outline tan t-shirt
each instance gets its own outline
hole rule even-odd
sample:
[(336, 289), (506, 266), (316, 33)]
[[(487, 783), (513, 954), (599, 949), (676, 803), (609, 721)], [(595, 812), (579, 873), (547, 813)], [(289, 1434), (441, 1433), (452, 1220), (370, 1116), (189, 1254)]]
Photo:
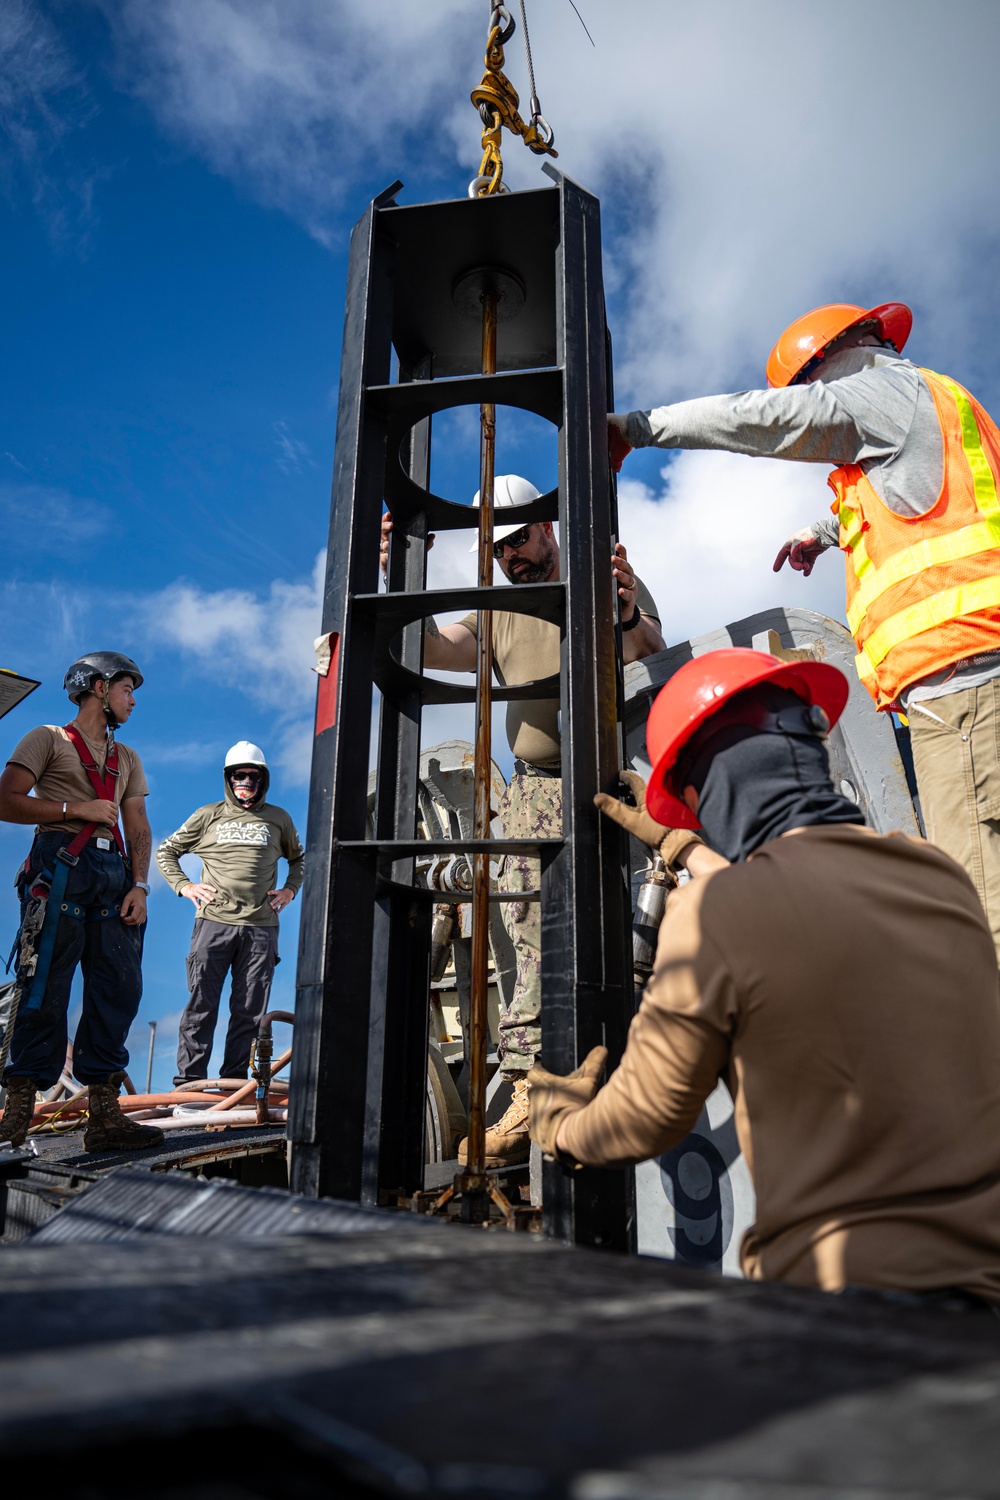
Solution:
[[(502, 684), (507, 685), (542, 680), (560, 673), (560, 631), (556, 624), (527, 614), (497, 611), (493, 615), (493, 638), (495, 669)], [(549, 766), (560, 762), (561, 750), (558, 718), (560, 703), (557, 684), (555, 698), (512, 701), (507, 703), (506, 726), (509, 745), (514, 755), (531, 764)], [(637, 577), (637, 604), (641, 613), (659, 622), (657, 606), (646, 588)], [(460, 622), (475, 636), (477, 632), (477, 614), (473, 611)]]
[(684, 1139), (721, 1074), (734, 1092), (736, 1130), (756, 1187), (757, 1216), (740, 1249), (745, 1275), (834, 1290), (853, 1284), (917, 1290), (956, 1286), (1000, 1301), (1000, 999), (995, 950), (981, 906), (966, 873), (934, 844), (842, 825), (800, 829), (769, 842), (747, 861), (693, 882), (670, 897), (654, 967), (620, 1065), (591, 1104), (560, 1126), (559, 1146), (585, 1165), (615, 1165), (657, 1156)]
[[(44, 725), (28, 731), (8, 758), (8, 763), (22, 766), (35, 776), (35, 793), (39, 798), (60, 802), (94, 801), (98, 795), (85, 772), (76, 749), (62, 726)], [(133, 749), (117, 740), (119, 772), (113, 798), (119, 805), (128, 798), (148, 795), (149, 790), (140, 758)], [(38, 825), (39, 831), (77, 832), (87, 825), (81, 820), (70, 819)], [(99, 770), (103, 773), (108, 742), (83, 736), (92, 751)]]

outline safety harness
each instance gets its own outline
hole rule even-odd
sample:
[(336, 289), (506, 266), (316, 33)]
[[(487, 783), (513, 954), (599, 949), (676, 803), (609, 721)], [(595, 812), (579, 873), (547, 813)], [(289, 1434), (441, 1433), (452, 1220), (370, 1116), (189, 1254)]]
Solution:
[[(54, 950), (59, 918), (64, 915), (82, 919), (88, 915), (83, 907), (68, 903), (64, 900), (70, 869), (78, 863), (81, 852), (100, 825), (93, 821), (85, 825), (67, 844), (58, 850), (50, 868), (43, 869), (32, 879), (24, 918), (14, 947), (19, 950), (18, 972), (20, 993), (31, 980), (25, 1002), (26, 1012), (36, 1012), (42, 1004)], [(99, 769), (92, 753), (75, 725), (70, 724), (63, 727), (78, 755), (93, 789), (100, 800), (116, 801), (115, 789), (119, 771), (117, 744), (110, 743), (103, 774)], [(127, 869), (130, 859), (117, 821), (110, 832)], [(118, 907), (97, 908), (96, 917), (102, 919), (116, 915)], [(14, 1014), (12, 1010), (6, 1036), (12, 1034)]]

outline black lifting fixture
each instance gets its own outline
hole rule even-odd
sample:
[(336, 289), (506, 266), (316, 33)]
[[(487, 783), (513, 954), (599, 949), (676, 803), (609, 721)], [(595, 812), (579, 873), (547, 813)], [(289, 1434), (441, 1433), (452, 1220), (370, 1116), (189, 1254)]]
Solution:
[[(415, 838), (422, 705), (474, 701), (477, 688), (422, 676), (422, 619), (438, 613), (494, 607), (495, 589), (426, 589), (426, 535), (476, 525), (477, 512), (429, 492), (431, 417), (453, 407), (492, 404), (534, 412), (558, 428), (559, 487), (529, 505), (503, 511), (504, 523), (559, 520), (561, 581), (503, 589), (502, 608), (543, 616), (561, 627), (560, 679), (493, 689), (495, 700), (561, 696), (563, 830), (561, 839), (467, 841), (466, 854), (536, 851), (542, 861), (542, 1062), (566, 1074), (597, 1044), (606, 1044), (616, 1065), (633, 1010), (629, 891), (625, 839), (592, 805), (595, 792), (614, 787), (622, 760), (620, 634), (609, 558), (617, 536), (617, 505), (608, 459), (605, 413), (611, 408), (610, 346), (604, 307), (598, 201), (550, 168), (555, 188), (412, 206), (397, 206), (398, 182), (373, 201), (352, 232), (323, 619), (325, 654), (321, 662), (308, 820), (308, 876), (302, 911), (289, 1134), (294, 1192), (379, 1205), (423, 1189), (431, 915), (442, 894), (413, 885), (415, 856), (458, 852), (458, 845)], [(546, 1162), (543, 1184), (543, 1232), (558, 1240), (627, 1250), (635, 1246), (632, 1173), (566, 1170)], [(373, 684), (381, 694), (373, 838), (366, 829)], [(395, 519), (386, 592), (380, 591), (379, 544), (383, 501)], [(483, 374), (483, 303), (496, 307), (495, 373)]]

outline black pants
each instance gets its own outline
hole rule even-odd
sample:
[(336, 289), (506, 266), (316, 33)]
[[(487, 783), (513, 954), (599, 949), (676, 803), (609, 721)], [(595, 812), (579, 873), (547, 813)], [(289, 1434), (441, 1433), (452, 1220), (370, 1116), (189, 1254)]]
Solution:
[[(116, 913), (132, 882), (116, 849), (100, 850), (91, 840), (70, 869), (45, 992), (39, 1010), (27, 1011), (27, 995), (21, 1000), (4, 1077), (30, 1077), (42, 1091), (57, 1084), (66, 1059), (68, 1005), (73, 977), (79, 963), (83, 978), (83, 1009), (74, 1040), (73, 1075), (83, 1084), (99, 1083), (127, 1067), (129, 1056), (125, 1042), (142, 996), (141, 962), (144, 926), (127, 926)], [(58, 850), (68, 842), (64, 834), (37, 834), (31, 852), (31, 871), (52, 867)]]
[(229, 1021), (221, 1077), (246, 1078), (251, 1046), (260, 1018), (267, 1009), (274, 968), (277, 962), (278, 927), (229, 925), (198, 917), (196, 921), (186, 968), (190, 997), (179, 1024), (176, 1086), (206, 1077), (223, 986), (228, 971), (232, 972)]

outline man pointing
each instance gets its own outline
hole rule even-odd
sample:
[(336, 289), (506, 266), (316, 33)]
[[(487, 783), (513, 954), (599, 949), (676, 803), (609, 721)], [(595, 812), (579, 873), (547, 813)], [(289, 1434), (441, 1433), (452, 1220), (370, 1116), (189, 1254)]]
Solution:
[(957, 381), (902, 358), (913, 316), (904, 304), (889, 303), (870, 309), (845, 303), (822, 306), (788, 326), (766, 362), (769, 389), (710, 397), (608, 418), (612, 460), (618, 464), (632, 447), (706, 448), (832, 465), (833, 516), (789, 537), (775, 560), (808, 574), (820, 552), (836, 544), (846, 553), (847, 620), (857, 645), (856, 670), (880, 710), (897, 707), (908, 715), (926, 835), (965, 867), (982, 901), (1000, 953), (1000, 433), (987, 412)]

